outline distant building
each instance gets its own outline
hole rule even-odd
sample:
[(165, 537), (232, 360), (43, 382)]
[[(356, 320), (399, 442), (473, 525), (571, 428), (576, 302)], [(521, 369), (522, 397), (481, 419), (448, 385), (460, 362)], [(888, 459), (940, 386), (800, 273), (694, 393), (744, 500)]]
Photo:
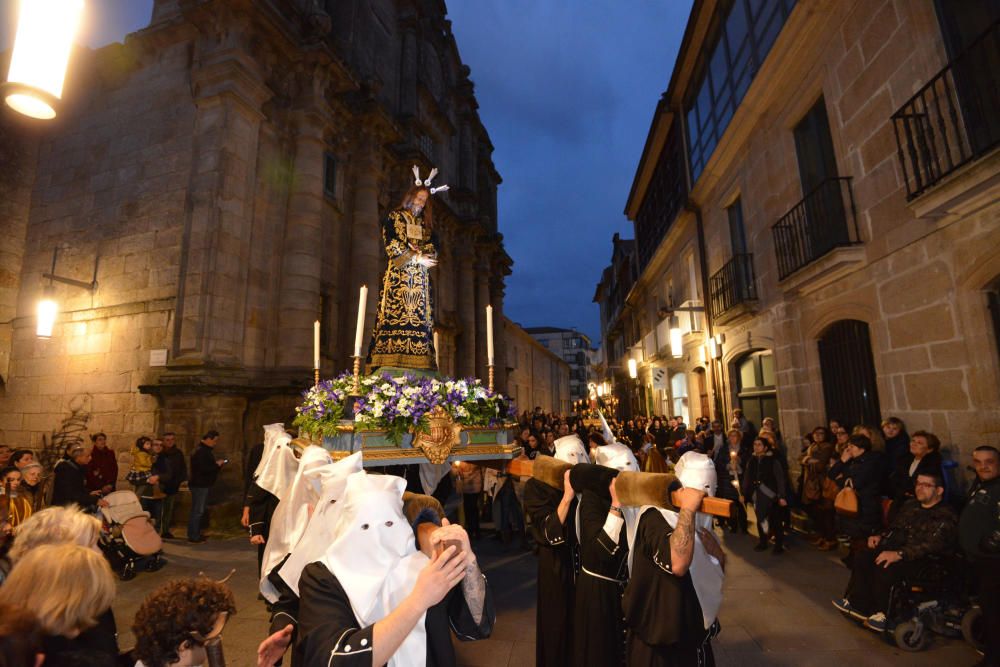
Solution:
[[(638, 381), (615, 384), (633, 411), (722, 417), (738, 406), (754, 422), (775, 416), (788, 440), (834, 418), (847, 426), (878, 423), (890, 415), (904, 419), (910, 431), (929, 428), (944, 440), (963, 463), (974, 444), (1000, 444), (1000, 75), (995, 64), (1000, 42), (1000, 7), (997, 3), (792, 1), (756, 2), (695, 2), (668, 86), (656, 108), (624, 212), (635, 224), (637, 275), (613, 284), (624, 261), (616, 239), (615, 260), (597, 288), (609, 365), (619, 376), (630, 358), (637, 360)], [(671, 349), (670, 328), (676, 316), (680, 325), (679, 355)]]
[(507, 347), (507, 393), (514, 401), (519, 411), (530, 411), (539, 406), (546, 412), (566, 414), (570, 409), (571, 366), (559, 356), (545, 347), (518, 325), (505, 317), (503, 321), (504, 335)]
[(533, 338), (568, 364), (570, 368), (570, 401), (585, 399), (588, 395), (587, 384), (590, 380), (592, 346), (589, 337), (582, 333), (572, 329), (553, 327), (529, 327), (524, 330)]

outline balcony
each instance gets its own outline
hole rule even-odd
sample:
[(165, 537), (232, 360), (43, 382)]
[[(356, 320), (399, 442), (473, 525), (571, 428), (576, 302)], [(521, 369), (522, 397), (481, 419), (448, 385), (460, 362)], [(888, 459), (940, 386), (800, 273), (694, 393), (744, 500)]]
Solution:
[(719, 324), (724, 324), (751, 310), (758, 299), (752, 254), (736, 254), (718, 271), (710, 277), (710, 308), (713, 321)]
[(824, 180), (781, 218), (772, 228), (780, 282), (838, 248), (846, 248), (860, 243), (851, 181), (850, 177), (835, 177)]
[(965, 165), (985, 155), (1000, 143), (1000, 47), (1000, 20), (987, 30), (925, 85), (891, 117), (894, 129), (898, 155), (905, 181), (908, 199), (913, 200)]

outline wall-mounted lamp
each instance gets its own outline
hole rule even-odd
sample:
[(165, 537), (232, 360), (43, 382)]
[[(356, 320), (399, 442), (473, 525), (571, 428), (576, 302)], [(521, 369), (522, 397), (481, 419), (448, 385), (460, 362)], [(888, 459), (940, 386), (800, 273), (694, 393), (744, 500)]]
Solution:
[(602, 382), (601, 384), (597, 385), (596, 392), (597, 392), (597, 396), (600, 398), (604, 396), (604, 386)]
[(720, 360), (723, 356), (723, 352), (722, 345), (725, 340), (725, 334), (718, 334), (708, 339), (709, 355), (711, 359)]
[(628, 367), (629, 377), (632, 379), (637, 379), (638, 375), (637, 370), (637, 361), (633, 358), (628, 358)]
[(679, 321), (676, 315), (672, 315), (670, 320), (669, 337), (671, 356), (675, 359), (680, 359), (683, 355), (683, 333), (679, 325)]
[(7, 105), (20, 113), (33, 118), (45, 120), (55, 118), (62, 94), (66, 71), (75, 35), (84, 6), (84, 0), (21, 0), (17, 29), (7, 79), (0, 88)]
[(49, 284), (43, 288), (43, 294), (37, 305), (36, 312), (36, 334), (39, 338), (46, 339), (51, 338), (54, 324), (58, 314), (58, 305), (55, 299), (53, 283), (57, 282), (94, 292), (97, 288), (96, 278), (98, 269), (99, 257), (95, 257), (92, 281), (86, 282), (55, 274), (59, 248), (58, 245), (53, 252), (51, 272), (43, 274), (43, 278), (48, 279)]

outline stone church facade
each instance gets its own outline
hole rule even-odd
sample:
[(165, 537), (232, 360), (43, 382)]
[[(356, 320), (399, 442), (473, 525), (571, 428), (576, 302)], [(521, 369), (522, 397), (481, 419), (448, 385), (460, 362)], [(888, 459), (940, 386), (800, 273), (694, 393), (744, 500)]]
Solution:
[[(156, 0), (150, 24), (118, 44), (75, 54), (67, 79), (66, 108), (51, 124), (32, 125), (5, 110), (0, 117), (4, 173), (0, 180), (0, 425), (6, 445), (34, 447), (87, 432), (104, 431), (120, 451), (139, 435), (174, 430), (185, 447), (213, 427), (223, 433), (223, 450), (237, 456), (260, 437), (260, 425), (289, 419), (300, 392), (312, 381), (313, 321), (320, 317), (323, 376), (351, 368), (359, 286), (369, 285), (365, 347), (372, 328), (384, 259), (379, 223), (412, 181), (410, 165), (437, 166), (452, 190), (435, 196), (435, 219), (443, 250), (434, 275), (442, 373), (486, 377), (485, 306), (492, 303), (498, 324), (503, 318), (504, 282), (512, 264), (498, 232), (496, 194), (500, 179), (491, 159), (493, 147), (479, 117), (469, 68), (461, 62), (443, 1)], [(49, 272), (86, 283), (96, 278), (95, 290), (56, 281), (50, 287), (61, 310), (51, 340), (35, 334), (35, 305), (49, 284)], [(496, 326), (497, 384), (503, 390), (507, 376), (502, 326)]]

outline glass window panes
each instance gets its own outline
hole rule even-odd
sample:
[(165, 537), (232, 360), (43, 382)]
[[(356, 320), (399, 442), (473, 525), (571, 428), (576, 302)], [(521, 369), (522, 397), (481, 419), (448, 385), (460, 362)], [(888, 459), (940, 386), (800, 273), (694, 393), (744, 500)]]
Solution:
[(749, 388), (758, 386), (756, 375), (756, 367), (755, 358), (751, 356), (745, 359), (740, 365), (739, 369), (740, 375), (740, 388)]
[(702, 59), (708, 66), (702, 66), (688, 97), (687, 126), (692, 180), (697, 179), (748, 89), (753, 76), (768, 53), (796, 0), (733, 0), (727, 3), (720, 3), (720, 25), (705, 43)]
[(776, 376), (774, 358), (770, 353), (766, 355), (760, 355), (761, 363), (763, 386), (776, 386)]

